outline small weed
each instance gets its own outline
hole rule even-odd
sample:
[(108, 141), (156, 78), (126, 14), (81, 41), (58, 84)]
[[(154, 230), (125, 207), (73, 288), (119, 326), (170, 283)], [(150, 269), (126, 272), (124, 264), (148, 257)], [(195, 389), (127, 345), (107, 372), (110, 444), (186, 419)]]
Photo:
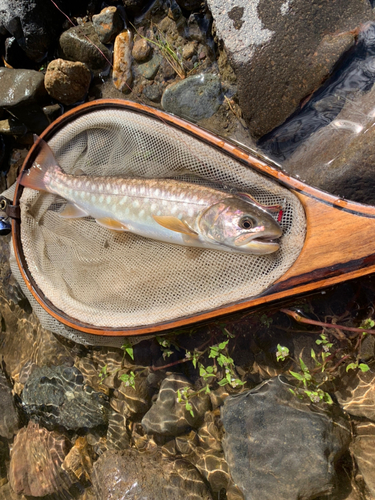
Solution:
[(119, 379), (123, 382), (126, 387), (132, 387), (134, 390), (135, 388), (135, 378), (136, 376), (134, 372), (132, 371), (128, 372), (130, 373), (125, 373), (120, 376)]
[(127, 353), (128, 354), (130, 358), (134, 361), (134, 356), (132, 344), (128, 341), (126, 341), (121, 347), (124, 351), (124, 357)]

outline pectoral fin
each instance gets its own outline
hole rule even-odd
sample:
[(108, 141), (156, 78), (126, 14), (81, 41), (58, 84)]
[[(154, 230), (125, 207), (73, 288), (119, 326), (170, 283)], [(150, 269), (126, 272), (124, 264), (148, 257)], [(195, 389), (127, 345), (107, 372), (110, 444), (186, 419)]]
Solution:
[(173, 231), (189, 235), (196, 235), (197, 233), (190, 228), (187, 224), (176, 217), (172, 216), (153, 216), (154, 220), (161, 226)]
[(63, 218), (80, 218), (88, 216), (88, 213), (76, 205), (71, 203), (68, 203), (65, 207), (62, 212), (58, 213)]
[(128, 230), (127, 226), (116, 220), (112, 219), (108, 217), (103, 217), (105, 218), (96, 219), (96, 222), (100, 225), (108, 229), (116, 231), (128, 231)]

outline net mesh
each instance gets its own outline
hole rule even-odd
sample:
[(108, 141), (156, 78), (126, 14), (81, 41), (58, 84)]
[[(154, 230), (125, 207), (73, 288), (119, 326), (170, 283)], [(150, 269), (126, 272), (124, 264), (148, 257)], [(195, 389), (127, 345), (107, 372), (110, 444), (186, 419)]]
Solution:
[[(297, 197), (276, 183), (260, 175), (215, 149), (161, 121), (124, 109), (95, 110), (72, 121), (54, 135), (49, 144), (64, 172), (75, 174), (79, 169), (87, 175), (160, 178), (169, 177), (196, 182), (225, 190), (247, 191), (262, 205), (282, 204), (284, 212), (281, 224), (283, 231), (280, 250), (272, 255), (252, 256), (167, 244), (128, 233), (112, 232), (100, 226), (91, 218), (65, 220), (57, 213), (65, 201), (55, 195), (24, 189), (20, 202), (21, 212), (21, 240), (28, 267), (36, 283), (48, 299), (59, 309), (76, 320), (100, 327), (139, 327), (167, 321), (209, 310), (258, 295), (286, 272), (297, 258), (303, 246), (306, 228), (304, 209)], [(101, 344), (101, 337), (83, 334), (58, 323), (44, 318), (44, 326), (81, 343)], [(39, 313), (44, 317), (46, 313), (38, 306)], [(106, 346), (111, 343), (104, 337)]]

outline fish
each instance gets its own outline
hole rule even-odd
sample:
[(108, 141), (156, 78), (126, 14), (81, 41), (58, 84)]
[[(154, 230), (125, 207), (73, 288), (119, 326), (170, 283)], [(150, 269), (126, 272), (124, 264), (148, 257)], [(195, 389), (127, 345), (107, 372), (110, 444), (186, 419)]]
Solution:
[(24, 187), (55, 194), (65, 199), (68, 203), (59, 215), (67, 219), (86, 217), (91, 216), (100, 225), (110, 230), (131, 232), (138, 235), (167, 243), (236, 253), (262, 255), (274, 253), (279, 250), (280, 244), (276, 240), (282, 236), (282, 228), (267, 210), (257, 203), (247, 194), (235, 194), (197, 184), (171, 179), (164, 179), (105, 177), (66, 174), (60, 167), (49, 145), (43, 139), (39, 139), (40, 151), (30, 169), (21, 173), (18, 182)]

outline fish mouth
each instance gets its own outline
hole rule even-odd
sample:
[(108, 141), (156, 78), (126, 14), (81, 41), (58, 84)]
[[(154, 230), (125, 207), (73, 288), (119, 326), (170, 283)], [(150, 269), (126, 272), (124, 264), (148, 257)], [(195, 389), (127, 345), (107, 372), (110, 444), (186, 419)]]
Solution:
[(275, 252), (279, 250), (280, 246), (278, 242), (273, 239), (269, 238), (257, 238), (244, 245), (240, 247), (243, 251), (247, 253), (247, 252), (255, 254), (270, 254)]

